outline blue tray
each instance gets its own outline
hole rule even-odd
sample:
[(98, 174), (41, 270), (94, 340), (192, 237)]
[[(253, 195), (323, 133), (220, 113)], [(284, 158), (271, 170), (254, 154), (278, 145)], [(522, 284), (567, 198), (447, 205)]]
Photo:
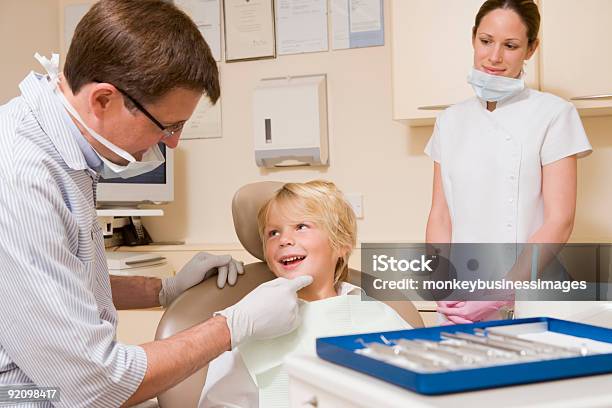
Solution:
[(395, 366), (354, 352), (364, 346), (356, 340), (361, 339), (365, 342), (381, 342), (381, 333), (389, 340), (403, 339), (420, 339), (440, 341), (440, 332), (464, 332), (473, 333), (473, 329), (518, 324), (546, 322), (550, 331), (612, 343), (612, 330), (595, 326), (546, 317), (492, 321), (458, 325), (333, 337), (318, 338), (316, 342), (317, 353), (320, 358), (358, 371), (375, 377), (404, 388), (426, 395), (434, 395), (559, 379), (612, 372), (612, 353), (495, 366), (433, 373), (422, 373)]

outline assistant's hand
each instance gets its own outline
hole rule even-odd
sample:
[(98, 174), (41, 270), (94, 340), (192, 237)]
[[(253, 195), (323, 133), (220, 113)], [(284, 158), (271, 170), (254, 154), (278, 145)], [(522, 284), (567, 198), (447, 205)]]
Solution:
[(189, 288), (214, 275), (217, 274), (217, 287), (223, 288), (226, 282), (233, 286), (237, 280), (237, 276), (244, 273), (243, 263), (235, 260), (229, 255), (215, 255), (204, 252), (200, 252), (193, 257), (176, 275), (162, 280), (162, 288), (159, 294), (160, 305), (167, 306), (182, 293)]
[(513, 301), (503, 300), (497, 301), (464, 301), (442, 302), (438, 302), (437, 311), (445, 316), (450, 322), (458, 324), (475, 322), (485, 320), (499, 310), (503, 306), (511, 305)]
[(232, 348), (238, 345), (247, 338), (262, 339), (277, 337), (293, 331), (300, 324), (298, 301), (296, 292), (312, 283), (312, 276), (303, 275), (291, 280), (284, 278), (278, 278), (262, 284), (256, 288), (237, 303), (215, 314), (226, 317), (231, 336), (231, 342)]

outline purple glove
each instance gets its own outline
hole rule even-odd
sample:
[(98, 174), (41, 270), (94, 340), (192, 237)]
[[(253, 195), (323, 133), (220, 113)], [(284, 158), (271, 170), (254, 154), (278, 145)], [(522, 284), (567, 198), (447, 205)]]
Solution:
[(490, 317), (501, 308), (504, 306), (512, 305), (513, 302), (508, 300), (500, 300), (498, 301), (456, 301), (438, 302), (437, 312), (443, 314), (451, 322), (456, 324), (471, 323), (484, 320)]

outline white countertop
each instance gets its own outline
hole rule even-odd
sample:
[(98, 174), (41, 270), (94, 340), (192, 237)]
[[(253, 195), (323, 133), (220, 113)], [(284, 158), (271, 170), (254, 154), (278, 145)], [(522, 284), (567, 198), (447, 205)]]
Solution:
[(291, 381), (295, 379), (332, 394), (342, 396), (348, 400), (353, 401), (356, 407), (374, 407), (449, 408), (462, 408), (493, 407), (497, 408), (520, 407), (568, 408), (587, 407), (604, 407), (608, 408), (612, 406), (612, 374), (583, 377), (522, 385), (511, 386), (485, 390), (434, 396), (421, 395), (347, 368), (336, 365), (313, 356), (293, 356), (286, 361), (286, 367), (290, 375)]

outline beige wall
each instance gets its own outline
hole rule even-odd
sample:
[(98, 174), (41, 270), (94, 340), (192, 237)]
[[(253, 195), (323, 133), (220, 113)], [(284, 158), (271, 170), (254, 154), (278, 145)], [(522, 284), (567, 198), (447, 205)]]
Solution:
[[(346, 192), (364, 194), (364, 219), (359, 221), (360, 240), (420, 240), (423, 236), (430, 197), (432, 163), (421, 153), (432, 129), (411, 129), (391, 119), (392, 105), (390, 66), (390, 46), (279, 57), (274, 60), (221, 64), (222, 90), (223, 140), (192, 140), (181, 142), (177, 155), (176, 179), (177, 183), (176, 202), (166, 207), (166, 217), (145, 221), (155, 239), (184, 239), (190, 242), (235, 242), (230, 206), (233, 193), (243, 184), (259, 180), (285, 180), (300, 181), (318, 178), (332, 179)], [(254, 161), (251, 115), (251, 94), (259, 79), (287, 75), (317, 74), (327, 72), (328, 82), (330, 159), (331, 165), (327, 168), (290, 169), (269, 171), (258, 168)]]
[(612, 115), (603, 117), (595, 117), (583, 118), (585, 129), (593, 148), (593, 154), (579, 161), (578, 186), (578, 199), (573, 238), (585, 242), (592, 240), (599, 240), (612, 242)]
[[(431, 161), (422, 152), (431, 132), (432, 127), (412, 128), (392, 120), (391, 61), (388, 16), (389, 5), (386, 0), (386, 46), (280, 57), (275, 60), (221, 64), (223, 105), (223, 139), (182, 141), (177, 153), (176, 202), (165, 207), (166, 216), (158, 219), (151, 218), (145, 221), (154, 238), (159, 240), (182, 239), (192, 243), (204, 242), (227, 243), (236, 241), (233, 231), (230, 207), (232, 195), (244, 183), (261, 180), (287, 180), (298, 181), (320, 178), (332, 179), (346, 192), (362, 193), (364, 197), (364, 218), (358, 222), (360, 242), (423, 240), (430, 202), (432, 169)], [(254, 162), (250, 98), (258, 80), (267, 77), (320, 73), (328, 73), (330, 149), (331, 165), (325, 169), (297, 169), (270, 171), (257, 168)], [(585, 126), (596, 153), (579, 162), (579, 195), (574, 238), (579, 240), (612, 239), (612, 189), (609, 185), (609, 175), (612, 170), (612, 117), (585, 119)]]
[[(155, 240), (184, 240), (190, 243), (237, 243), (233, 228), (230, 205), (233, 194), (243, 184), (260, 180), (288, 180), (297, 181), (321, 178), (333, 180), (346, 192), (364, 194), (364, 218), (359, 221), (359, 241), (403, 241), (423, 239), (430, 201), (432, 163), (422, 152), (431, 132), (431, 127), (411, 128), (391, 119), (391, 90), (389, 33), (387, 12), (386, 46), (382, 47), (337, 51), (281, 57), (274, 60), (248, 62), (220, 65), (222, 80), (223, 139), (182, 141), (176, 152), (176, 202), (165, 206), (166, 216), (144, 220)], [(331, 165), (327, 168), (303, 168), (268, 171), (258, 168), (254, 162), (251, 117), (251, 93), (260, 78), (315, 73), (328, 73), (330, 151)], [(29, 57), (37, 50), (46, 51), (59, 48), (58, 7), (55, 1), (0, 0), (0, 12), (2, 50), (13, 57), (10, 74), (0, 78), (0, 101), (17, 93), (16, 85), (24, 74), (37, 64)], [(577, 240), (612, 239), (612, 189), (609, 184), (612, 165), (612, 117), (585, 118), (584, 123), (595, 151), (591, 156), (579, 162), (579, 195), (574, 236)], [(5, 31), (27, 33), (17, 41), (10, 42)], [(44, 11), (31, 12), (36, 5)], [(61, 0), (62, 4), (76, 2), (72, 0)], [(13, 28), (7, 31), (5, 20)]]
[(40, 65), (33, 57), (35, 51), (48, 56), (53, 52), (59, 52), (59, 11), (58, 0), (0, 0), (0, 50), (2, 54), (2, 74), (0, 78), (0, 104), (4, 103), (10, 99), (20, 94), (18, 85), (25, 76), (32, 70), (40, 71)]

